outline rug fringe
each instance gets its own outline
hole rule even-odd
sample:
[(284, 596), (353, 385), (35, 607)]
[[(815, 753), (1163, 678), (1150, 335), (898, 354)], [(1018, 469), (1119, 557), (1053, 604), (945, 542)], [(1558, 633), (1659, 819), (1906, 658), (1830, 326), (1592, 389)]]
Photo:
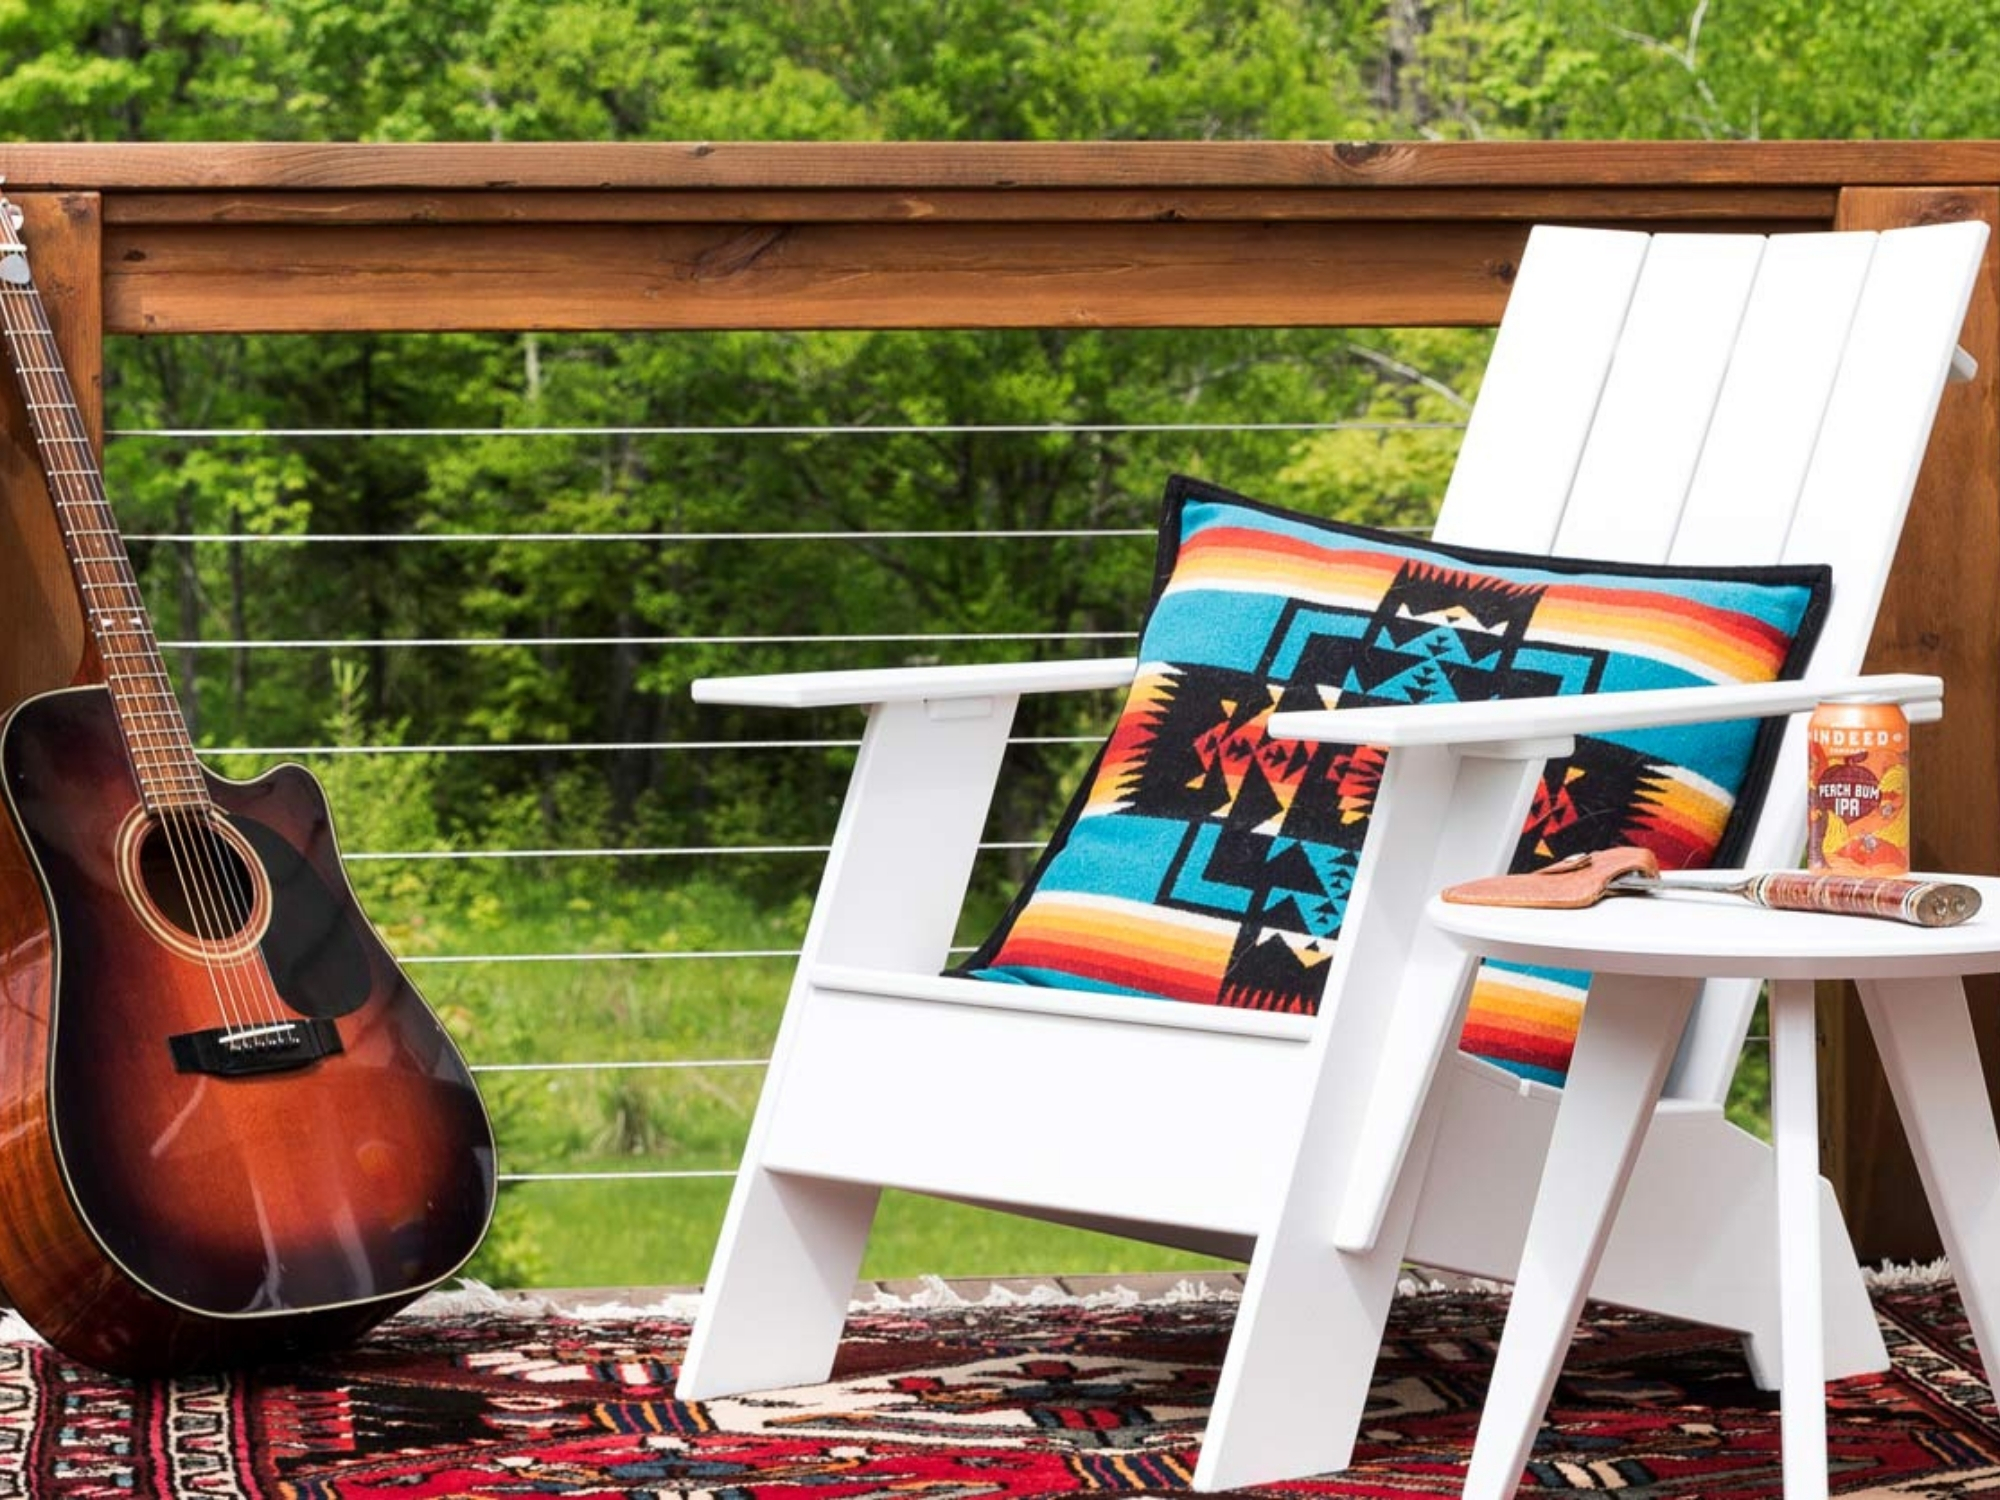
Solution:
[(1864, 1281), (1870, 1290), (1892, 1290), (1929, 1289), (1949, 1284), (1954, 1280), (1948, 1259), (1941, 1257), (1929, 1262), (1901, 1265), (1887, 1261), (1876, 1267), (1864, 1268)]
[(516, 1316), (581, 1320), (647, 1318), (690, 1321), (701, 1305), (699, 1293), (671, 1293), (643, 1304), (621, 1301), (583, 1302), (570, 1298), (553, 1298), (528, 1289), (503, 1291), (472, 1278), (460, 1278), (452, 1287), (428, 1293), (403, 1311), (402, 1317), (449, 1318), (488, 1313), (508, 1313)]
[[(932, 1275), (921, 1278), (917, 1290), (900, 1294), (884, 1289), (849, 1304), (852, 1314), (987, 1308), (1045, 1308), (1114, 1309), (1153, 1305), (1227, 1303), (1240, 1300), (1240, 1292), (1186, 1279), (1163, 1291), (1142, 1292), (1120, 1285), (1078, 1295), (1047, 1284), (1023, 1290), (995, 1284), (978, 1297), (968, 1297), (944, 1277)], [(450, 1319), (483, 1314), (582, 1321), (645, 1319), (691, 1322), (701, 1306), (699, 1293), (673, 1293), (642, 1303), (613, 1299), (597, 1302), (558, 1300), (530, 1290), (502, 1291), (475, 1279), (462, 1278), (451, 1287), (426, 1294), (399, 1315), (408, 1318)], [(1871, 1291), (1925, 1290), (1946, 1286), (1953, 1280), (1948, 1260), (1941, 1258), (1925, 1263), (1886, 1263), (1864, 1269), (1864, 1281)], [(1399, 1280), (1395, 1294), (1401, 1298), (1506, 1291), (1505, 1283), (1412, 1267)], [(0, 1308), (0, 1344), (45, 1342), (15, 1311)]]
[(869, 1299), (856, 1299), (850, 1306), (850, 1311), (871, 1312), (989, 1307), (1077, 1307), (1091, 1309), (1238, 1301), (1241, 1295), (1236, 1291), (1184, 1279), (1166, 1290), (1145, 1294), (1121, 1284), (1086, 1293), (1072, 1293), (1048, 1284), (1022, 1289), (994, 1284), (981, 1297), (968, 1298), (945, 1278), (930, 1274), (921, 1278), (921, 1290), (903, 1295), (882, 1289)]
[[(994, 1283), (977, 1296), (968, 1296), (945, 1277), (926, 1274), (913, 1291), (897, 1292), (879, 1288), (872, 1296), (852, 1300), (849, 1311), (856, 1314), (986, 1308), (1048, 1308), (1113, 1309), (1152, 1305), (1227, 1303), (1240, 1300), (1241, 1292), (1194, 1280), (1183, 1280), (1162, 1291), (1140, 1291), (1122, 1284), (1078, 1294), (1050, 1284), (1021, 1288)], [(690, 1322), (700, 1309), (700, 1293), (676, 1292), (643, 1302), (610, 1299), (596, 1303), (546, 1296), (530, 1290), (504, 1291), (464, 1277), (449, 1289), (431, 1292), (404, 1311), (403, 1316), (445, 1318), (484, 1313), (583, 1320), (656, 1319)], [(1505, 1293), (1507, 1283), (1419, 1267), (1408, 1267), (1395, 1288), (1399, 1298), (1471, 1293)], [(1931, 1262), (1864, 1267), (1864, 1282), (1871, 1291), (1926, 1289), (1951, 1284), (1949, 1261), (1940, 1258)], [(0, 1338), (19, 1338), (0, 1324)]]

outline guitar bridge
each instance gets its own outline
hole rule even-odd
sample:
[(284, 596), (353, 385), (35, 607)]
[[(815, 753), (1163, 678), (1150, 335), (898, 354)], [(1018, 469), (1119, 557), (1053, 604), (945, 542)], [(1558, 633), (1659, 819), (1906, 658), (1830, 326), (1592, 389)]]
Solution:
[(227, 1027), (173, 1035), (167, 1039), (177, 1071), (227, 1077), (247, 1076), (303, 1068), (320, 1058), (344, 1050), (338, 1030), (329, 1018), (304, 1018), (242, 1027)]

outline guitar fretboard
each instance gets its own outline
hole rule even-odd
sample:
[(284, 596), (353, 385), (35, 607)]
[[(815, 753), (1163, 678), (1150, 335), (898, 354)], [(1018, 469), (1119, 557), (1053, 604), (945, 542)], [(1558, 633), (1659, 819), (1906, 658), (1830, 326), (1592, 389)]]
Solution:
[(101, 471), (8, 206), (0, 199), (0, 309), (9, 356), (19, 384), (88, 628), (100, 656), (141, 796), (148, 810), (205, 809), (210, 805), (205, 782), (105, 490)]

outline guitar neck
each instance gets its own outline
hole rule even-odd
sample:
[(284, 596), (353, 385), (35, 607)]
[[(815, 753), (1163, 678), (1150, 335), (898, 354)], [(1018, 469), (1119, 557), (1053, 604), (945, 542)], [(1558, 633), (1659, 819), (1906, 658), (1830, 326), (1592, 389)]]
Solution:
[(141, 797), (151, 811), (209, 807), (205, 781), (105, 489), (101, 469), (33, 277), (28, 248), (20, 241), (12, 206), (0, 198), (0, 307), (9, 359), (19, 385), (88, 628), (99, 653)]

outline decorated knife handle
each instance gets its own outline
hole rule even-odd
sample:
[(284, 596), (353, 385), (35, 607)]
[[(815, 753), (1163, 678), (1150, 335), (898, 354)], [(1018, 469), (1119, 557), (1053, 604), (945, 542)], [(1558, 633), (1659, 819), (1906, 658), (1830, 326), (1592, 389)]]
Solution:
[(1980, 909), (1981, 899), (1976, 888), (1965, 884), (1895, 878), (1779, 872), (1757, 877), (1745, 894), (1764, 907), (1884, 918), (1927, 927), (1952, 926), (1967, 920)]

